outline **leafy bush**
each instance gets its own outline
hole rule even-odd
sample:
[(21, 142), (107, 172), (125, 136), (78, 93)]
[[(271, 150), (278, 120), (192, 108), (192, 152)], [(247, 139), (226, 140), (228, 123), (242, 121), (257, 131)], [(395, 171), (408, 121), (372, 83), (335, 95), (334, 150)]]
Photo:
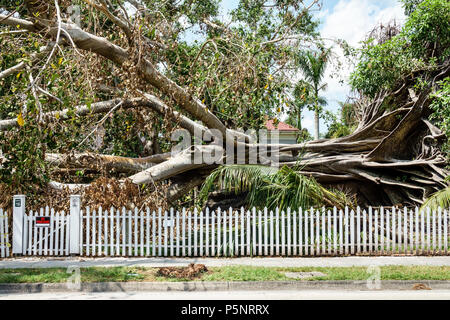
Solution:
[(365, 95), (372, 97), (381, 90), (387, 90), (394, 89), (399, 82), (411, 73), (418, 71), (431, 71), (439, 64), (449, 58), (450, 54), (450, 3), (446, 0), (426, 0), (417, 5), (400, 33), (394, 37), (380, 44), (374, 44), (374, 39), (368, 39), (360, 53), (360, 60), (351, 76), (350, 82), (353, 88)]
[(349, 135), (356, 130), (358, 122), (356, 118), (355, 109), (354, 104), (350, 103), (340, 103), (340, 116), (330, 112), (327, 112), (325, 118), (327, 123), (329, 124), (327, 133), (325, 134), (325, 138), (337, 138)]
[[(430, 117), (437, 125), (446, 135), (448, 138), (450, 135), (450, 77), (448, 77), (438, 83), (439, 88), (436, 92), (432, 94), (433, 101), (430, 106), (433, 111), (433, 113)], [(450, 161), (450, 143), (447, 141), (442, 150), (446, 153)]]

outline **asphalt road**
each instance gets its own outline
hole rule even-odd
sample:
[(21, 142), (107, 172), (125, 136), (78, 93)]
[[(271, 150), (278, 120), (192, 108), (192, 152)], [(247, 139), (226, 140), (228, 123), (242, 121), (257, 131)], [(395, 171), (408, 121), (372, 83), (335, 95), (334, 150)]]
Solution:
[(275, 291), (233, 291), (199, 292), (109, 292), (93, 293), (79, 292), (57, 293), (10, 294), (0, 294), (1, 300), (67, 300), (108, 300), (112, 299), (123, 300), (406, 300), (412, 300), (416, 299), (421, 300), (450, 300), (450, 290), (408, 290), (386, 291), (362, 291), (322, 290), (304, 290), (300, 291), (280, 290)]

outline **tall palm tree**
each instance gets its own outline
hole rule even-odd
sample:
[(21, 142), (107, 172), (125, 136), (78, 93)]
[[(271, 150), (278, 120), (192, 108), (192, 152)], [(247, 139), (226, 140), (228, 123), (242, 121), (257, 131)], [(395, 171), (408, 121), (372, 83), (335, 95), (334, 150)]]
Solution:
[[(293, 100), (290, 105), (290, 113), (286, 123), (295, 127), (302, 131), (301, 117), (303, 110), (305, 107), (314, 105), (314, 101), (313, 88), (306, 80), (300, 79), (296, 84), (293, 91)], [(325, 97), (319, 97), (318, 101), (319, 105), (324, 106), (328, 104)]]
[(310, 84), (312, 88), (312, 92), (314, 101), (312, 106), (315, 113), (315, 139), (319, 139), (319, 128), (320, 106), (321, 108), (319, 93), (322, 89), (323, 91), (326, 87), (326, 83), (322, 83), (323, 78), (325, 73), (328, 61), (331, 53), (331, 49), (323, 49), (319, 51), (309, 51), (301, 52), (298, 57), (298, 65), (304, 76), (306, 81)]

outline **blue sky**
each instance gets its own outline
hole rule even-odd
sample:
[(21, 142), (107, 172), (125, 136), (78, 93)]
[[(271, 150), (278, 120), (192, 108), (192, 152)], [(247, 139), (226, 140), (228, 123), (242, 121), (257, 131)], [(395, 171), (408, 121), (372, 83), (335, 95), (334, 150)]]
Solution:
[[(358, 46), (358, 44), (376, 24), (383, 22), (387, 22), (394, 19), (400, 23), (404, 22), (405, 18), (400, 2), (396, 0), (323, 0), (321, 10), (315, 13), (316, 17), (321, 20), (320, 30), (323, 38), (343, 39), (353, 46)], [(322, 94), (327, 98), (328, 102), (327, 110), (337, 113), (338, 107), (338, 101), (345, 101), (350, 91), (347, 84), (342, 85), (336, 77), (332, 78), (331, 74), (333, 70), (329, 67), (325, 80), (328, 84), (328, 89)], [(305, 111), (303, 116), (302, 125), (312, 133), (313, 131), (313, 113), (309, 111)], [(231, 10), (237, 7), (239, 0), (226, 0), (222, 2), (221, 11), (224, 16)], [(340, 73), (342, 80), (347, 81), (351, 70), (351, 66), (345, 64)], [(343, 56), (339, 49), (335, 49), (335, 54), (344, 62)], [(321, 134), (326, 131), (326, 127), (322, 119), (320, 127)], [(302, 77), (299, 73), (298, 78)]]

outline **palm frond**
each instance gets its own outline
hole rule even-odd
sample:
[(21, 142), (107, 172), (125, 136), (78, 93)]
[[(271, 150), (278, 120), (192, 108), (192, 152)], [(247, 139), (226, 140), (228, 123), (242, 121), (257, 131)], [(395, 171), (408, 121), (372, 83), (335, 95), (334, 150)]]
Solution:
[(269, 175), (274, 174), (278, 171), (278, 168), (258, 165), (228, 165), (222, 166), (214, 170), (206, 179), (199, 194), (200, 199), (205, 199), (214, 187), (216, 184), (219, 189), (229, 192), (235, 192), (236, 194), (248, 191), (253, 188), (257, 187), (263, 178)]
[(450, 208), (450, 186), (448, 186), (448, 187), (439, 191), (435, 193), (426, 200), (423, 204), (421, 208), (422, 209), (429, 207), (432, 210), (437, 210), (440, 206), (442, 209), (446, 209)]
[(290, 168), (285, 166), (280, 169), (257, 165), (231, 165), (218, 168), (207, 178), (200, 193), (200, 197), (205, 200), (212, 188), (216, 186), (222, 191), (239, 193), (248, 191), (247, 202), (250, 206), (261, 208), (266, 207), (270, 209), (280, 208), (282, 210), (289, 208), (308, 208), (312, 206), (322, 206), (320, 205), (343, 207), (351, 203), (344, 194), (328, 190), (315, 181), (312, 177), (307, 177), (301, 174), (301, 167)]
[(325, 74), (326, 69), (331, 53), (331, 49), (326, 49), (319, 52), (308, 51), (300, 53), (297, 58), (297, 63), (305, 78), (314, 88), (319, 88), (321, 80), (322, 80)]
[(310, 52), (302, 52), (298, 57), (297, 61), (298, 65), (304, 76), (306, 80), (312, 84), (313, 82), (314, 84), (314, 71), (313, 73), (314, 68), (313, 64), (314, 58), (312, 53)]
[(326, 98), (322, 96), (319, 96), (317, 101), (319, 104), (319, 105), (323, 106), (327, 106), (328, 104), (328, 102)]

